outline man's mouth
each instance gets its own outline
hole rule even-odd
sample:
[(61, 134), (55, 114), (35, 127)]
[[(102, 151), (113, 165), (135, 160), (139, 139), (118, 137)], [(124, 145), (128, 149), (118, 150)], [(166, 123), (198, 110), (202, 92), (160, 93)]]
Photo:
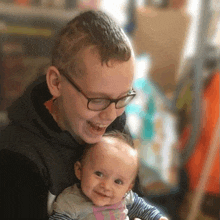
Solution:
[(99, 124), (95, 124), (89, 121), (88, 122), (88, 123), (92, 129), (93, 133), (94, 132), (104, 133), (106, 129), (108, 126), (108, 125)]

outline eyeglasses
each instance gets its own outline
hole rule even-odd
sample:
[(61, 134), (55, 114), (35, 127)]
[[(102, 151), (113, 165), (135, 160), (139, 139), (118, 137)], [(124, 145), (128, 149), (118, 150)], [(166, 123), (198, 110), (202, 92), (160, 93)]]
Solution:
[(129, 104), (133, 99), (136, 96), (136, 92), (132, 89), (133, 90), (129, 91), (127, 95), (122, 97), (118, 99), (114, 99), (98, 98), (88, 98), (86, 94), (78, 87), (70, 76), (63, 71), (61, 70), (58, 71), (69, 81), (69, 83), (79, 92), (88, 100), (87, 107), (89, 110), (96, 111), (100, 111), (106, 109), (111, 103), (115, 103), (115, 108), (118, 109), (122, 108)]

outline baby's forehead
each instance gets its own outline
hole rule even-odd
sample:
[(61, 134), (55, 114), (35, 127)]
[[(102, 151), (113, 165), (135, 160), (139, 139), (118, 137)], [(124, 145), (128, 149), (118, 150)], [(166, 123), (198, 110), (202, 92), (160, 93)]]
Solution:
[(132, 159), (136, 160), (138, 156), (137, 155), (137, 150), (124, 141), (117, 138), (111, 137), (103, 137), (101, 141), (93, 145), (93, 146), (90, 150), (89, 155), (97, 157), (101, 155), (116, 155), (116, 156), (121, 152), (127, 156), (129, 158), (127, 159)]
[[(138, 169), (138, 158), (136, 149), (122, 141), (114, 138), (111, 138), (107, 137), (109, 138), (104, 138), (98, 143), (93, 146), (90, 150), (91, 150), (89, 154), (90, 156), (87, 160), (89, 166), (90, 166), (96, 169), (101, 167), (101, 169), (107, 170), (111, 169), (109, 170), (115, 169), (115, 166), (117, 166), (117, 171), (116, 173), (120, 174), (121, 177), (128, 178), (133, 178), (133, 176), (137, 174), (136, 173)], [(129, 173), (131, 176), (127, 175)]]
[(101, 141), (95, 144), (95, 148), (96, 147), (100, 149), (107, 149), (115, 151), (116, 150), (120, 151), (124, 151), (128, 152), (131, 151), (135, 151), (134, 148), (127, 143), (125, 141), (118, 138), (108, 136), (104, 136), (101, 140)]

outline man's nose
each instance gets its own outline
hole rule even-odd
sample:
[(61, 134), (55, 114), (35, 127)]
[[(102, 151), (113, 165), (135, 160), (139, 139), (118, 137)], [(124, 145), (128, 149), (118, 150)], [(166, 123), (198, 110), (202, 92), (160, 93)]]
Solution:
[(116, 103), (111, 103), (107, 108), (100, 112), (100, 117), (101, 119), (109, 121), (113, 121), (124, 112), (124, 108), (116, 109), (115, 104)]

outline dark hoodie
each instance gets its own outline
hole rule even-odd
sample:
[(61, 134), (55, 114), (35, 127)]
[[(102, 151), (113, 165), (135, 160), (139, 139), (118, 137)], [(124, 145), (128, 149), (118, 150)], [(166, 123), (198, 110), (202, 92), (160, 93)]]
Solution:
[[(47, 211), (48, 193), (58, 195), (65, 188), (77, 182), (74, 172), (74, 164), (82, 153), (83, 147), (77, 143), (68, 131), (62, 131), (58, 126), (49, 112), (44, 105), (46, 101), (52, 98), (47, 86), (45, 76), (41, 76), (38, 80), (28, 87), (24, 94), (17, 100), (13, 104), (8, 110), (10, 123), (5, 129), (1, 131), (0, 138), (0, 169), (1, 175), (0, 208), (2, 219), (47, 219)], [(122, 131), (124, 130), (125, 120), (125, 113), (112, 123), (108, 130), (116, 129)]]

